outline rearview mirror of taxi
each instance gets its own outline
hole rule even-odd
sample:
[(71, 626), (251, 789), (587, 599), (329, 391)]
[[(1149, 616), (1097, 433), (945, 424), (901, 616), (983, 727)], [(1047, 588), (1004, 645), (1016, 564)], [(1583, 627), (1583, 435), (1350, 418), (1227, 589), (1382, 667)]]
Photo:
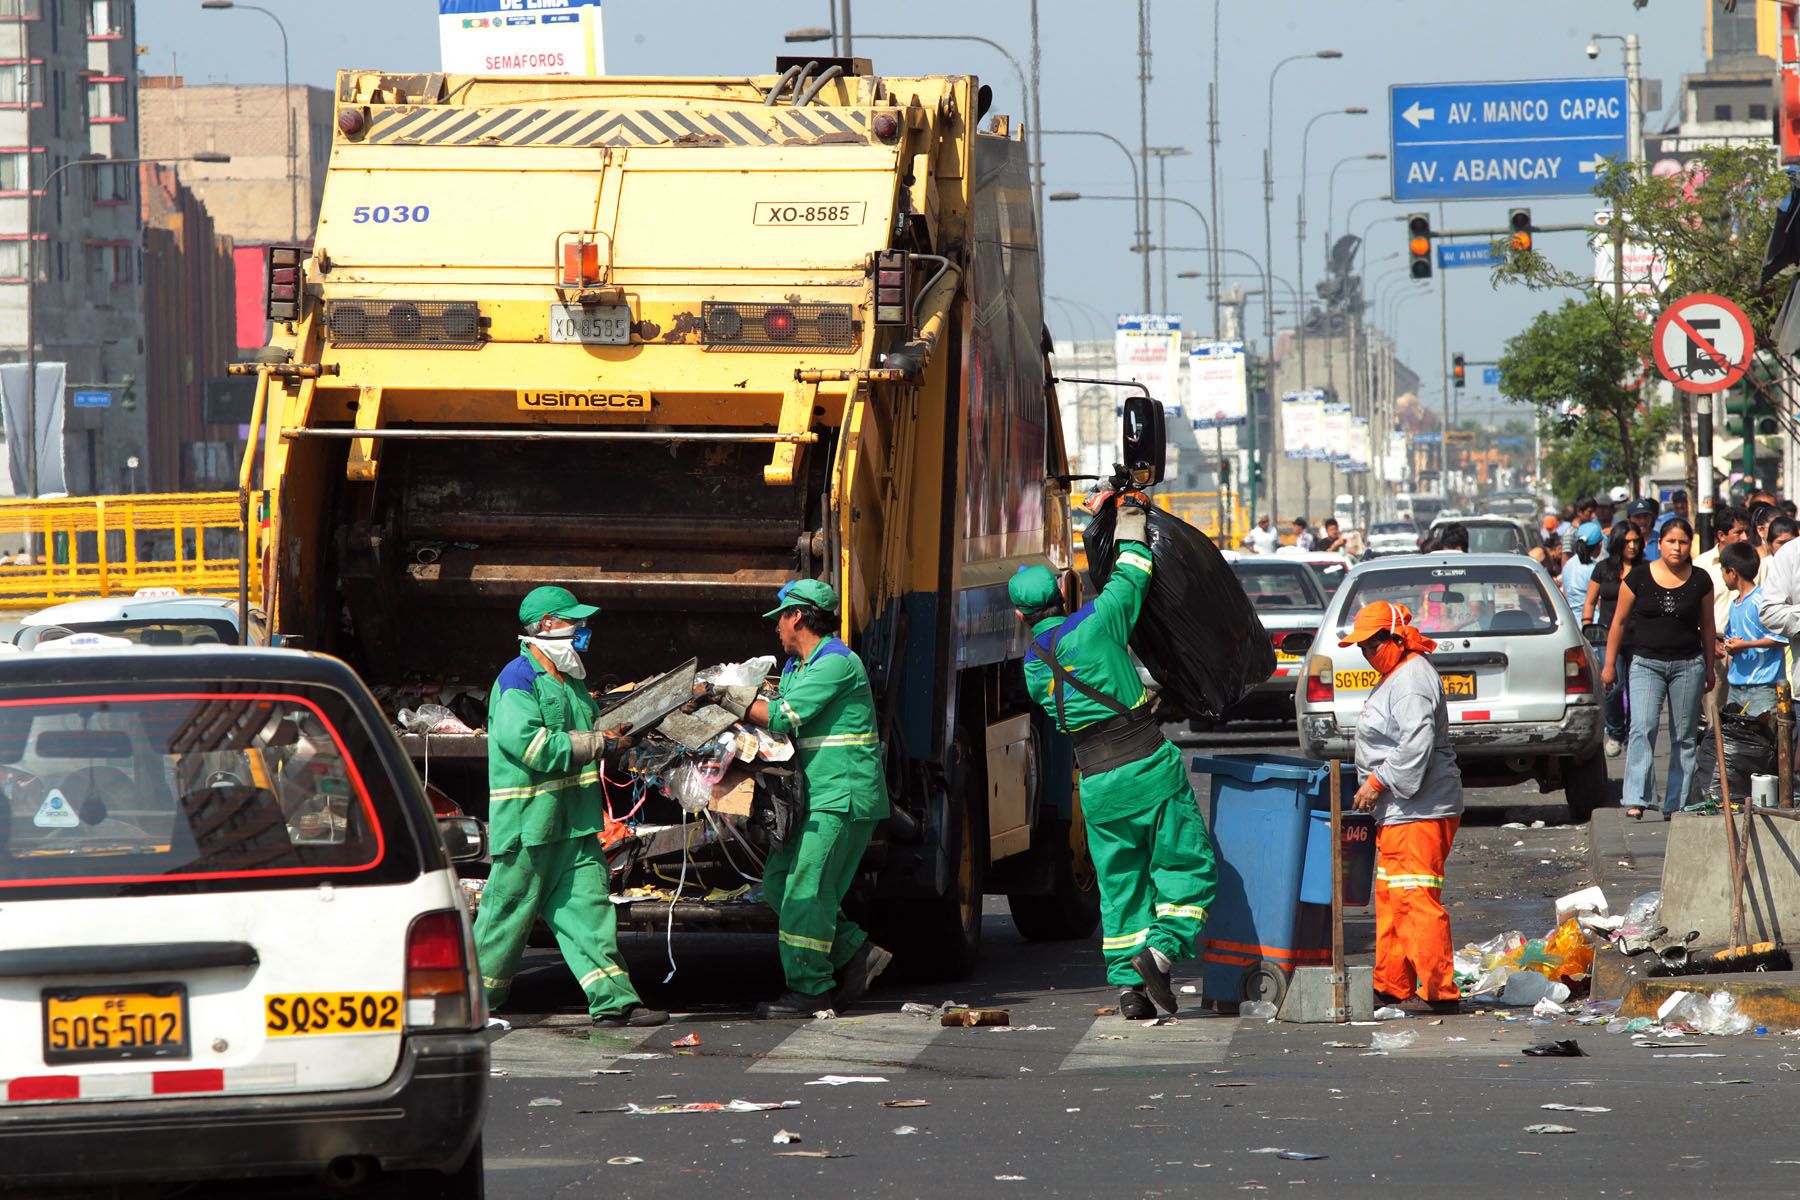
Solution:
[(134, 752), (130, 736), (124, 732), (103, 730), (46, 730), (36, 736), (34, 749), (35, 755), (40, 758), (79, 759), (110, 758), (130, 758)]

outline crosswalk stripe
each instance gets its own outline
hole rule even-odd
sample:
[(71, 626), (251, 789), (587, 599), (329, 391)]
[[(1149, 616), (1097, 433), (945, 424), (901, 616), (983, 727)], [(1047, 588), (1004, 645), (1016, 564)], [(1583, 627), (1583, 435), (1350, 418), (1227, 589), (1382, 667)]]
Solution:
[(759, 1073), (862, 1073), (877, 1074), (903, 1069), (919, 1058), (945, 1030), (938, 1022), (907, 1015), (881, 1014), (864, 1017), (809, 1022), (792, 1033), (747, 1070)]
[(1215, 1064), (1223, 1061), (1240, 1021), (1225, 1016), (1183, 1017), (1170, 1026), (1125, 1020), (1114, 1016), (1096, 1018), (1086, 1033), (1061, 1062), (1058, 1072)]
[(667, 1032), (667, 1027), (607, 1029), (585, 1027), (563, 1031), (558, 1028), (513, 1029), (490, 1047), (490, 1066), (518, 1077), (588, 1079), (594, 1070), (612, 1067), (624, 1055), (636, 1051), (656, 1034)]

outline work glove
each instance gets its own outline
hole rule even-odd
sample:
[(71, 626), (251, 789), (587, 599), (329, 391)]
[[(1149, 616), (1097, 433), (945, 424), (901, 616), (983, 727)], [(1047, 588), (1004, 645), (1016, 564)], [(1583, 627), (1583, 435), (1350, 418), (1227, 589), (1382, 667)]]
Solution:
[(715, 702), (740, 720), (744, 719), (749, 709), (758, 697), (758, 689), (752, 685), (742, 685), (724, 689), (715, 693)]
[(604, 752), (606, 736), (603, 732), (595, 730), (575, 730), (568, 733), (572, 764), (582, 765), (592, 762)]
[(1126, 498), (1119, 501), (1114, 534), (1115, 542), (1134, 541), (1148, 545), (1147, 530), (1147, 508), (1137, 499)]

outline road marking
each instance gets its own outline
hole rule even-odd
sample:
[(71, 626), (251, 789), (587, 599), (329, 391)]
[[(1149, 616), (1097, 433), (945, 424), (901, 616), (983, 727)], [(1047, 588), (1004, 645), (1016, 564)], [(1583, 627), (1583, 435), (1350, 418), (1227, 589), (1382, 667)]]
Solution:
[(1115, 1017), (1098, 1017), (1058, 1067), (1058, 1072), (1222, 1063), (1239, 1021), (1226, 1016), (1186, 1017), (1169, 1025), (1153, 1025), (1148, 1022), (1128, 1021)]
[[(508, 1076), (539, 1078), (590, 1079), (593, 1070), (611, 1067), (624, 1055), (633, 1052), (655, 1035), (668, 1032), (669, 1026), (634, 1029), (606, 1029), (587, 1027), (566, 1031), (544, 1028), (513, 1029), (493, 1044), (490, 1052), (492, 1068), (505, 1071)], [(663, 1050), (658, 1044), (650, 1049)]]
[(882, 1014), (859, 1018), (807, 1022), (747, 1069), (754, 1073), (883, 1073), (888, 1070), (903, 1070), (921, 1056), (945, 1030), (938, 1022), (908, 1015)]

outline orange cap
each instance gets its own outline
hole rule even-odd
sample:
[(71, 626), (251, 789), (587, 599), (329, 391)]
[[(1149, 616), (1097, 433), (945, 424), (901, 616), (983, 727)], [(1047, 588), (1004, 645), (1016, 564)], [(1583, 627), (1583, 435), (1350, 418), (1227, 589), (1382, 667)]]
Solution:
[(1398, 635), (1399, 628), (1412, 624), (1412, 613), (1404, 606), (1385, 601), (1374, 601), (1364, 606), (1357, 614), (1350, 634), (1339, 642), (1340, 648), (1359, 644), (1378, 632), (1386, 632)]

